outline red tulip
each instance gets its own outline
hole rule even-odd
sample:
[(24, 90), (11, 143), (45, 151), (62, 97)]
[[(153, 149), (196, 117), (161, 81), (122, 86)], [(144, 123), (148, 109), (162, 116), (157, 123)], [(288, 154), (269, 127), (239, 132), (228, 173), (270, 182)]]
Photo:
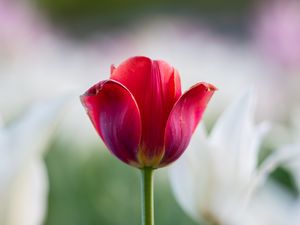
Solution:
[(171, 163), (180, 157), (186, 148), (195, 129), (200, 120), (208, 102), (216, 89), (213, 85), (206, 83), (198, 83), (182, 95), (181, 90), (180, 78), (178, 73), (174, 68), (163, 61), (159, 60), (152, 60), (146, 57), (132, 57), (127, 60), (117, 67), (112, 66), (110, 79), (99, 82), (89, 89), (86, 93), (81, 96), (81, 101), (85, 108), (96, 130), (110, 151), (121, 160), (126, 163), (139, 168), (148, 167), (156, 168), (165, 166)]

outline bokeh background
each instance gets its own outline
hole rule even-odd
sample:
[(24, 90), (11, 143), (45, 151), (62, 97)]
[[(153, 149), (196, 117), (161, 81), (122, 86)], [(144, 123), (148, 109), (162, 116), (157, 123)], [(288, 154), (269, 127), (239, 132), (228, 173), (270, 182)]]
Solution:
[[(279, 146), (289, 143), (299, 141), (300, 73), (300, 1), (280, 0), (251, 1), (229, 0), (225, 1), (215, 0), (155, 0), (151, 1), (125, 0), (0, 0), (0, 110), (5, 126), (9, 126), (31, 106), (36, 102), (70, 94), (78, 96), (93, 84), (108, 77), (111, 63), (117, 65), (123, 60), (134, 55), (144, 55), (157, 59), (163, 59), (176, 67), (180, 73), (184, 90), (198, 81), (211, 82), (219, 88), (205, 115), (204, 121), (209, 128), (227, 105), (246, 89), (250, 87), (254, 87), (258, 96), (256, 121), (269, 120), (273, 125), (270, 133), (264, 142), (261, 158)], [(43, 225), (88, 225), (98, 224), (113, 225), (118, 224), (127, 225), (140, 224), (140, 213), (139, 172), (121, 163), (108, 153), (92, 127), (77, 97), (70, 100), (60, 119), (43, 159), (46, 164), (49, 183), (49, 194), (47, 198), (47, 211)], [(172, 225), (197, 224), (181, 210), (172, 194), (168, 181), (167, 168), (156, 172), (155, 195), (155, 211), (157, 224)], [(280, 168), (271, 176), (293, 196), (297, 196), (298, 192), (291, 173), (284, 168)]]

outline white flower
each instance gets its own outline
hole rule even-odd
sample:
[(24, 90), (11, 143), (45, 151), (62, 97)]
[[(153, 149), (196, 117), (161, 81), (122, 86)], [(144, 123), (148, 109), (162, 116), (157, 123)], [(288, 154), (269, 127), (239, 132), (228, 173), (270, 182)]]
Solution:
[(47, 205), (48, 183), (47, 175), (44, 163), (42, 159), (43, 153), (55, 126), (58, 115), (62, 112), (63, 106), (66, 102), (66, 98), (59, 99), (48, 101), (35, 105), (17, 121), (5, 128), (1, 125), (0, 132), (0, 225), (41, 225), (43, 221)]
[[(253, 225), (251, 224), (260, 225), (298, 225), (300, 217), (300, 197), (297, 198), (271, 183), (269, 181), (268, 184), (263, 186), (253, 198), (247, 210), (246, 221), (252, 221), (252, 223), (246, 223), (246, 225)], [(293, 120), (295, 139), (295, 141), (280, 147), (278, 149), (265, 163), (265, 165), (260, 174), (266, 174), (280, 163), (292, 173), (295, 183), (300, 192), (300, 151), (299, 132), (300, 130), (298, 117), (299, 116), (294, 116)], [(253, 219), (253, 215), (260, 218), (258, 222), (257, 218), (255, 222)], [(298, 115), (298, 113), (294, 114)]]
[[(247, 208), (247, 213), (244, 213), (243, 221), (245, 225), (298, 225), (300, 217), (300, 197), (296, 198), (281, 187), (270, 181), (268, 181), (265, 185), (261, 186), (252, 197), (251, 201)], [(280, 164), (295, 171), (296, 184), (300, 185), (299, 181), (300, 175), (299, 171), (300, 167), (300, 145), (287, 145), (280, 148), (270, 157), (266, 161), (260, 172), (260, 176), (256, 176), (256, 181), (267, 175), (270, 171)]]
[(293, 156), (293, 153), (285, 152), (277, 152), (273, 154), (257, 169), (258, 152), (262, 139), (268, 128), (268, 124), (264, 122), (258, 125), (253, 125), (254, 103), (251, 92), (247, 92), (227, 109), (218, 120), (212, 130), (211, 134), (207, 136), (203, 128), (198, 129), (186, 152), (181, 159), (172, 166), (170, 170), (170, 179), (175, 196), (185, 211), (198, 221), (204, 221), (212, 224), (223, 225), (242, 224), (241, 221), (246, 211), (246, 207), (252, 202), (255, 191), (266, 179), (268, 174), (279, 164)]
[[(292, 115), (292, 120), (294, 128), (293, 131), (293, 143), (287, 144), (281, 147), (280, 150), (283, 151), (288, 152), (286, 151), (295, 152), (300, 152), (300, 122), (299, 111), (298, 109), (294, 115)], [(289, 169), (293, 176), (296, 185), (298, 189), (298, 192), (300, 192), (300, 158), (298, 157), (293, 160), (288, 161), (284, 166), (288, 169)], [(291, 221), (292, 222), (288, 225), (298, 225), (300, 220), (300, 198), (298, 195), (298, 199), (294, 202), (293, 207), (290, 211), (289, 217), (289, 221)]]
[(294, 209), (294, 204), (295, 200), (293, 196), (276, 183), (269, 181), (263, 186), (252, 196), (251, 203), (247, 205), (246, 213), (244, 213), (240, 224), (247, 225), (294, 225), (291, 217), (291, 213)]
[[(294, 153), (300, 152), (300, 116), (299, 118), (300, 109), (296, 108), (297, 109), (294, 109), (290, 116), (291, 125), (290, 130), (290, 134), (291, 138), (290, 143), (282, 145), (279, 149), (282, 152), (296, 152)], [(298, 189), (300, 192), (300, 157), (298, 157), (291, 160), (284, 164), (284, 166), (288, 169), (289, 169), (292, 174)], [(300, 208), (300, 203), (299, 205), (299, 210)]]

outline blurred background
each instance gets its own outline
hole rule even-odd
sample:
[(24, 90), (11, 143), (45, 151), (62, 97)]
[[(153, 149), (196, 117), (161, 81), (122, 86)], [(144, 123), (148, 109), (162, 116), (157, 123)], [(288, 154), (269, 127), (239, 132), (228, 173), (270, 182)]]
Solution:
[[(261, 155), (262, 158), (276, 148), (285, 144), (300, 141), (300, 43), (300, 3), (296, 0), (268, 0), (262, 1), (240, 0), (186, 0), (157, 0), (149, 1), (127, 0), (0, 0), (0, 113), (5, 127), (9, 127), (28, 109), (36, 103), (72, 93), (72, 96), (79, 96), (89, 87), (100, 80), (108, 78), (111, 64), (118, 65), (122, 60), (135, 55), (145, 55), (155, 59), (163, 59), (179, 70), (184, 90), (198, 81), (211, 82), (219, 88), (205, 115), (204, 121), (209, 128), (226, 106), (247, 88), (254, 87), (258, 95), (256, 121), (269, 120), (274, 124), (264, 143)], [(68, 104), (42, 157), (46, 165), (48, 181), (47, 197), (43, 200), (47, 208), (42, 220), (44, 225), (87, 225), (100, 224), (113, 225), (117, 224), (130, 225), (140, 223), (139, 206), (140, 202), (139, 185), (139, 172), (121, 163), (108, 153), (92, 127), (77, 97)], [(181, 210), (173, 196), (168, 182), (167, 169), (162, 169), (156, 173), (155, 211), (157, 224), (172, 225), (197, 224)], [(285, 168), (280, 168), (271, 176), (295, 196), (299, 195), (292, 176)], [(18, 186), (21, 193), (23, 186)]]

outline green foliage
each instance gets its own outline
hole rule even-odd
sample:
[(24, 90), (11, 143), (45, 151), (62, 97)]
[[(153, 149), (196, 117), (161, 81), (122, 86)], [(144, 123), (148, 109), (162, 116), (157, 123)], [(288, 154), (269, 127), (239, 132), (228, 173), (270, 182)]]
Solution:
[[(140, 208), (139, 171), (120, 162), (103, 149), (92, 151), (84, 154), (74, 150), (68, 149), (70, 146), (55, 144), (46, 157), (46, 161), (49, 172), (50, 185), (49, 210), (45, 225), (55, 225), (59, 224), (68, 225), (97, 225), (101, 224), (108, 225), (129, 225), (140, 224)], [(193, 221), (184, 214), (175, 201), (166, 180), (156, 179), (155, 192), (155, 212), (156, 224), (173, 225), (196, 225)], [(162, 172), (156, 171), (157, 176)]]
[(128, 22), (133, 22), (138, 21), (142, 18), (147, 16), (153, 18), (156, 14), (161, 15), (180, 15), (190, 17), (208, 16), (210, 20), (219, 20), (214, 22), (223, 23), (228, 19), (234, 22), (237, 17), (247, 14), (247, 10), (251, 7), (252, 1), (248, 0), (241, 1), (239, 0), (229, 0), (225, 1), (221, 0), (204, 0), (200, 1), (196, 0), (189, 0), (185, 1), (179, 0), (146, 0), (142, 1), (138, 0), (81, 0), (33, 0), (43, 12), (45, 12), (56, 24), (65, 28), (70, 31), (75, 31), (88, 34), (86, 33), (104, 28), (108, 29), (124, 27), (125, 28)]
[(278, 167), (270, 176), (271, 180), (272, 179), (280, 185), (287, 191), (296, 198), (299, 195), (295, 181), (293, 178), (292, 174), (286, 169), (282, 167)]

